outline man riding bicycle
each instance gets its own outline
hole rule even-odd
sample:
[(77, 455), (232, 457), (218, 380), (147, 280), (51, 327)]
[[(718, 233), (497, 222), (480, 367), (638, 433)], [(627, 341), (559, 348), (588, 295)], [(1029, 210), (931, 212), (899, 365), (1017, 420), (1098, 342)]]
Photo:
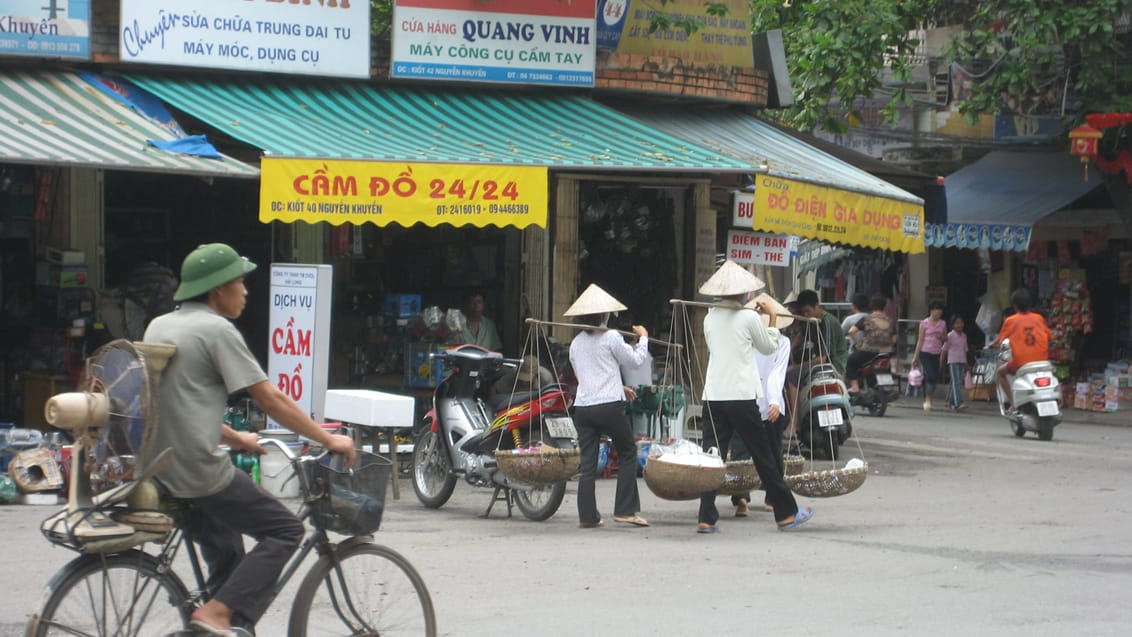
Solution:
[[(277, 578), (304, 535), (303, 523), (281, 502), (251, 481), (249, 475), (235, 469), (221, 443), (235, 450), (264, 454), (256, 433), (236, 431), (222, 422), (229, 395), (245, 389), (271, 419), (333, 452), (343, 454), (352, 466), (355, 453), (353, 442), (348, 436), (327, 434), (288, 396), (271, 383), (231, 320), (239, 317), (245, 308), (247, 292), (243, 278), (257, 267), (226, 244), (216, 243), (199, 246), (184, 259), (174, 300), (181, 305), (176, 309), (151, 321), (143, 340), (175, 345), (177, 349), (162, 376), (157, 398), (160, 421), (152, 448), (157, 452), (172, 447), (172, 462), (158, 477), (163, 487), (176, 497), (194, 501), (193, 518), (186, 522), (208, 565), (208, 601), (192, 613), (192, 628), (209, 635), (233, 635), (233, 622), (254, 625), (263, 614)], [(245, 555), (243, 538), (245, 534), (258, 540), (254, 548)]]

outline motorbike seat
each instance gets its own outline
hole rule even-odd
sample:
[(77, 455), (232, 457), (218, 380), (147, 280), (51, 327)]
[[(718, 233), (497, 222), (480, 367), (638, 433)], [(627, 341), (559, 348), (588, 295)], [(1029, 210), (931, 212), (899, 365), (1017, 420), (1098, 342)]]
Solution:
[(1052, 373), (1054, 370), (1052, 363), (1048, 361), (1033, 361), (1022, 366), (1015, 372), (1014, 376), (1033, 373), (1046, 372)]

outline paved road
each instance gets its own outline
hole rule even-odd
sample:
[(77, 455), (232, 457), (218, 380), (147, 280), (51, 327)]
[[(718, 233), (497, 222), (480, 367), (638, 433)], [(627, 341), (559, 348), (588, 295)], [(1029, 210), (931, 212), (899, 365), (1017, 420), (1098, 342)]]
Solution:
[[(768, 514), (723, 519), (718, 535), (694, 534), (696, 503), (659, 500), (641, 483), (644, 514), (654, 524), (646, 530), (611, 524), (613, 481), (599, 481), (599, 503), (611, 526), (593, 530), (578, 530), (572, 490), (559, 514), (547, 522), (477, 517), (487, 504), (488, 492), (459, 486), (452, 503), (437, 511), (422, 508), (403, 481), (404, 499), (390, 504), (378, 540), (404, 552), (422, 572), (436, 601), (442, 634), (466, 637), (513, 635), (568, 636), (603, 635), (750, 635), (754, 634), (1004, 636), (1127, 635), (1132, 625), (1132, 540), (1132, 427), (1111, 426), (1126, 419), (1063, 423), (1050, 443), (1014, 438), (1004, 422), (979, 408), (963, 415), (897, 406), (883, 419), (858, 418), (856, 443), (848, 442), (845, 457), (860, 456), (870, 463), (871, 475), (861, 490), (843, 497), (810, 501), (817, 511), (814, 520), (794, 533), (777, 533)], [(5, 556), (0, 635), (17, 635), (44, 582), (70, 555), (49, 547), (35, 532), (46, 507), (0, 506), (0, 536)], [(282, 610), (264, 621), (260, 635), (284, 635)]]

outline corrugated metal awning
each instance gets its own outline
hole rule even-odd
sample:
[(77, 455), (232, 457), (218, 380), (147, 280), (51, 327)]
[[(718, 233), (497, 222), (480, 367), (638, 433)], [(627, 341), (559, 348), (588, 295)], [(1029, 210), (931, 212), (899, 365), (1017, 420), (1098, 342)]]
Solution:
[(651, 127), (748, 164), (755, 183), (753, 229), (786, 233), (826, 242), (913, 253), (923, 252), (923, 199), (814, 147), (795, 137), (745, 112), (729, 108), (685, 107), (634, 105), (618, 106), (619, 110)]
[(553, 93), (453, 88), (446, 86), (403, 87), (360, 82), (281, 79), (180, 78), (131, 76), (130, 80), (172, 105), (237, 139), (263, 150), (267, 157), (543, 166), (560, 169), (658, 170), (749, 173), (748, 163), (679, 139), (583, 97)]
[(7, 70), (0, 72), (0, 161), (26, 164), (80, 166), (117, 170), (254, 178), (258, 176), (258, 169), (231, 158), (213, 159), (185, 155), (153, 147), (148, 141), (172, 141), (177, 137), (168, 129), (122, 102), (114, 99), (79, 75), (71, 72)]
[(1103, 180), (1091, 170), (1087, 180), (1081, 162), (1067, 152), (1029, 151), (992, 151), (977, 161), (948, 176), (945, 181), (949, 208), (949, 224), (928, 224), (925, 228), (925, 244), (930, 247), (981, 248), (1022, 252), (1027, 251), (1033, 225), (1046, 216), (1065, 207), (1101, 185)]
[(749, 114), (729, 109), (635, 106), (617, 108), (629, 116), (667, 133), (754, 166), (753, 172), (894, 200), (922, 204), (922, 199), (890, 183), (816, 148), (789, 134)]

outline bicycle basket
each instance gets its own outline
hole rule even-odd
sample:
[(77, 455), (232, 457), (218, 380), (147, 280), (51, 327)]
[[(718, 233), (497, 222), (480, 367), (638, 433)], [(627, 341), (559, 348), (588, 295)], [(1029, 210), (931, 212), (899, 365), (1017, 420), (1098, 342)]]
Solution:
[(340, 456), (333, 456), (322, 461), (305, 463), (308, 490), (307, 503), (311, 510), (311, 518), (314, 525), (325, 530), (346, 535), (366, 535), (376, 532), (380, 525), (383, 513), (386, 488), (391, 476), (391, 464), (389, 460), (371, 453), (358, 451), (353, 469), (337, 468), (342, 461)]

